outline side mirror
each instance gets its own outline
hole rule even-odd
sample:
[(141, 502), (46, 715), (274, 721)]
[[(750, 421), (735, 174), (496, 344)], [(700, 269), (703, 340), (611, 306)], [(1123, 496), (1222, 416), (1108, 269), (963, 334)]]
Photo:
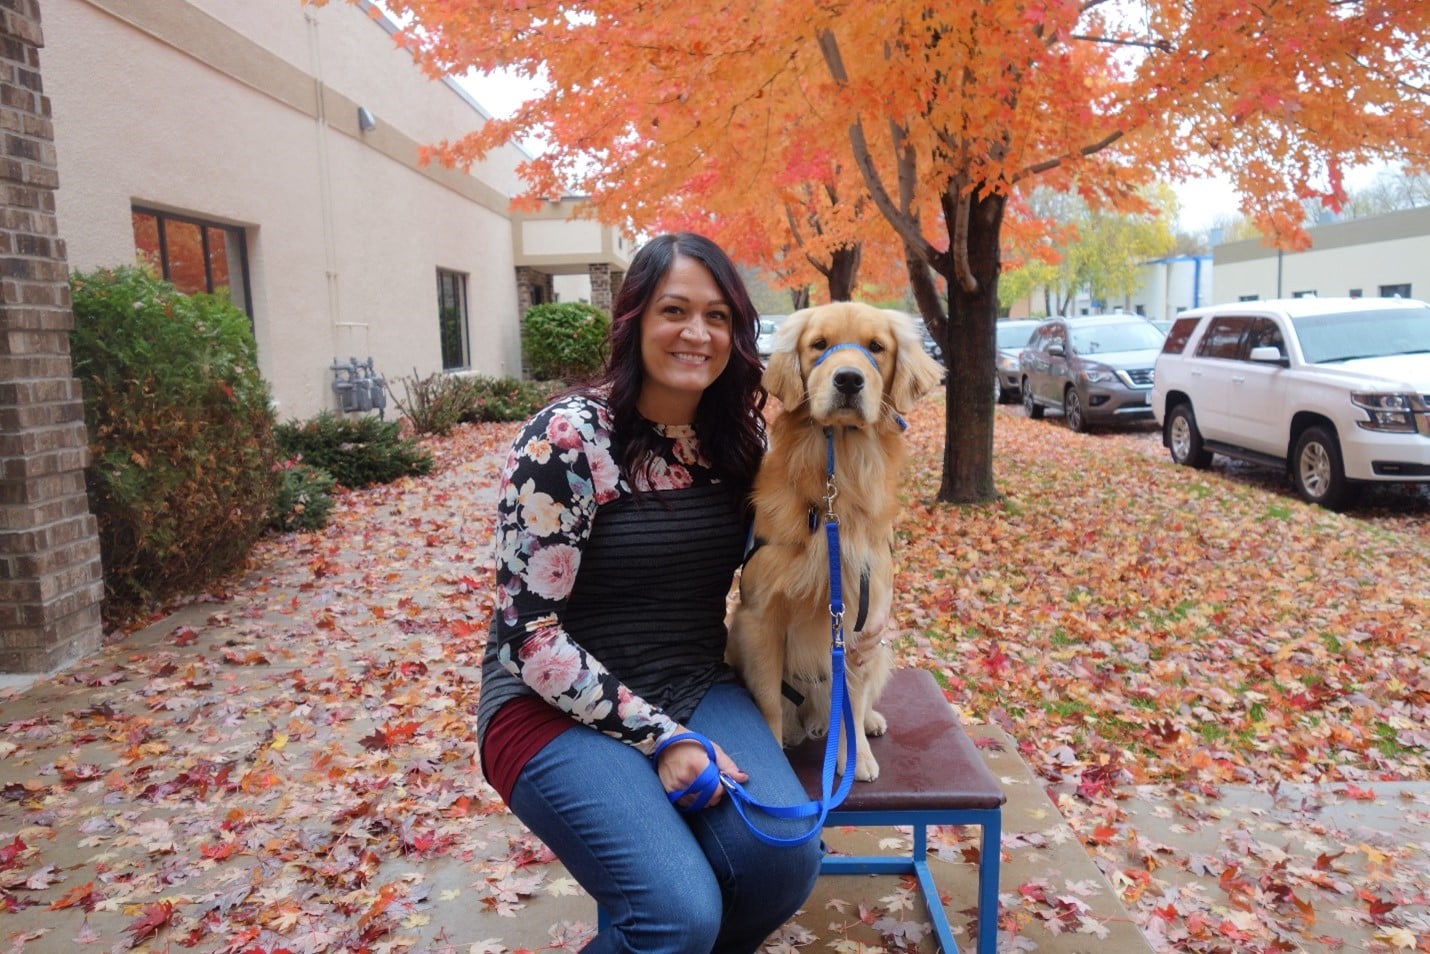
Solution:
[(1251, 349), (1249, 356), (1251, 361), (1261, 363), (1271, 363), (1285, 366), (1289, 366), (1289, 359), (1282, 354), (1279, 348), (1272, 346), (1258, 346)]

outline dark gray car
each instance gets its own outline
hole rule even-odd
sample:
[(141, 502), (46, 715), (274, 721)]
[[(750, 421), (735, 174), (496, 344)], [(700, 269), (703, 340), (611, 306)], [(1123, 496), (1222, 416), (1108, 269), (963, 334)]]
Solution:
[(1062, 412), (1069, 429), (1081, 432), (1093, 425), (1152, 420), (1151, 395), (1154, 365), (1165, 336), (1144, 318), (1133, 314), (1058, 318), (1045, 321), (1036, 330), (1019, 356), (1020, 386), (1024, 407), (1029, 417), (1039, 419), (1048, 407)]

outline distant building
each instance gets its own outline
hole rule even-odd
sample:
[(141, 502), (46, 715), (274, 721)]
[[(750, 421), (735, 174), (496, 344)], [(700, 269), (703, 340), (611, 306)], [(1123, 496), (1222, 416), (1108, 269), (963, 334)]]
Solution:
[(1213, 283), (1212, 257), (1208, 255), (1186, 255), (1156, 259), (1143, 264), (1139, 273), (1141, 286), (1120, 303), (1121, 310), (1137, 313), (1156, 320), (1171, 320), (1179, 313), (1188, 309), (1212, 303)]
[(1254, 239), (1217, 245), (1212, 252), (1216, 303), (1313, 295), (1325, 297), (1395, 296), (1430, 299), (1430, 206), (1369, 217), (1317, 225), (1309, 231), (1312, 247), (1303, 252), (1281, 252)]
[(564, 295), (608, 308), (634, 249), (615, 231), (569, 217), (578, 200), (552, 203), (538, 215), (513, 215), (508, 203), (522, 187), (516, 168), (527, 156), (514, 146), (496, 150), (467, 173), (420, 162), (419, 148), (478, 128), (489, 118), (459, 85), (428, 79), (391, 37), (396, 27), (367, 3), (308, 6), (292, 0), (45, 0), (41, 60), (45, 92), (52, 102), (59, 181), (55, 210), (71, 268), (83, 270), (147, 260), (184, 290), (224, 289), (252, 318), (262, 372), (272, 385), (281, 418), (303, 418), (337, 405), (330, 364), (371, 357), (388, 379), (448, 370), (503, 376), (521, 374), (520, 317), (527, 305)]

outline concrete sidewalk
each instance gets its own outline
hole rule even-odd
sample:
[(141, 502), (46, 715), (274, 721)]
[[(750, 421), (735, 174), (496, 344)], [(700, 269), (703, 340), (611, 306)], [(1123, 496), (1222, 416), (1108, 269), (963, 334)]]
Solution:
[[(135, 949), (346, 951), (365, 935), (395, 951), (505, 951), (578, 948), (593, 928), (594, 904), (507, 812), (471, 769), (469, 740), (434, 736), (406, 753), (394, 741), (381, 757), (365, 761), (352, 753), (381, 753), (380, 733), (394, 734), (398, 712), (442, 717), (476, 699), (464, 695), (477, 674), (456, 664), (441, 676), (446, 698), (404, 699), (387, 666), (441, 666), (433, 652), (348, 638), (300, 650), (322, 632), (296, 625), (291, 602), (313, 592), (274, 585), (282, 572), (252, 582), (265, 598), (188, 606), (65, 672), (34, 680), (11, 677), (0, 696), (0, 847), (0, 947), (7, 951), (53, 952), (138, 945)], [(1151, 949), (1003, 731), (989, 726), (967, 727), (1005, 792), (1000, 950), (1133, 952)], [(893, 876), (829, 876), (775, 946), (867, 950), (900, 941), (910, 949), (932, 951), (920, 902), (908, 884)], [(949, 828), (931, 833), (932, 866), (960, 943), (967, 938), (976, 894), (975, 834)], [(907, 842), (907, 832), (829, 830), (832, 849), (868, 853)], [(422, 786), (442, 792), (437, 799), (410, 794)], [(146, 917), (160, 926), (145, 935)]]

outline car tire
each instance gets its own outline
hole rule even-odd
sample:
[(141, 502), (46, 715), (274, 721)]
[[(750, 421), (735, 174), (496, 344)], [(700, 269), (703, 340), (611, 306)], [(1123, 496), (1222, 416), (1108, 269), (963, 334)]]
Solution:
[(1176, 464), (1204, 470), (1211, 465), (1212, 453), (1204, 448), (1202, 439), (1190, 404), (1182, 403), (1172, 408), (1167, 417), (1164, 430), (1164, 437), (1172, 459)]
[(1352, 499), (1352, 486), (1346, 479), (1338, 440), (1333, 429), (1318, 424), (1303, 431), (1296, 441), (1290, 464), (1291, 477), (1298, 495), (1307, 502), (1335, 511), (1343, 509)]
[(1030, 419), (1039, 420), (1044, 417), (1044, 408), (1036, 402), (1027, 379), (1023, 378), (1021, 384), (1022, 403), (1026, 414)]
[(995, 374), (994, 388), (993, 391), (995, 405), (997, 405), (1005, 403), (1005, 395), (1001, 383), (1001, 379), (999, 375)]
[(1070, 387), (1064, 392), (1063, 410), (1065, 423), (1069, 429), (1077, 433), (1086, 433), (1089, 427), (1086, 414), (1082, 400), (1075, 388)]

